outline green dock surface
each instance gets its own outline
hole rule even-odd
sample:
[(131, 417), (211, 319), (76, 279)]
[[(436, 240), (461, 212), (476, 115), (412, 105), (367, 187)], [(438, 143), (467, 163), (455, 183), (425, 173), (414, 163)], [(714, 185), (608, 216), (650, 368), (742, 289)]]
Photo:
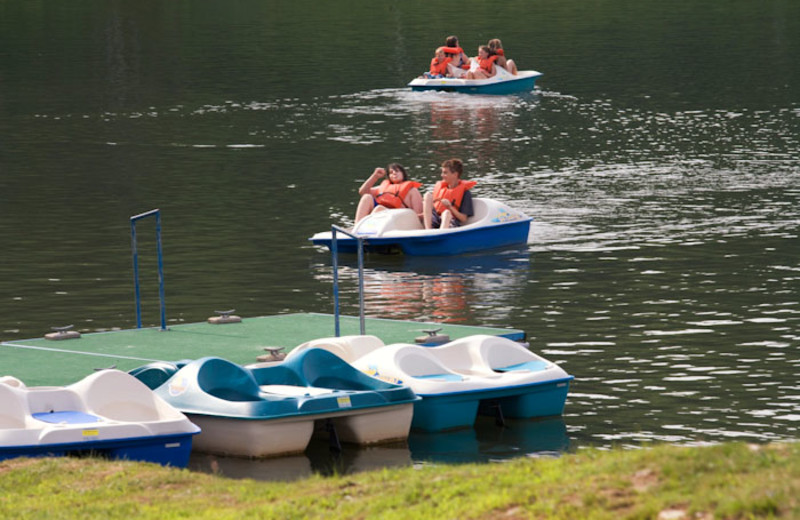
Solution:
[[(174, 361), (212, 356), (221, 357), (240, 364), (257, 363), (257, 357), (266, 354), (264, 347), (284, 347), (284, 353), (307, 341), (335, 335), (334, 315), (305, 313), (248, 318), (243, 318), (240, 323), (217, 324), (199, 323), (174, 325), (163, 331), (158, 328), (148, 328), (84, 334), (79, 338), (56, 341), (40, 338), (0, 343), (0, 376), (11, 375), (20, 379), (28, 386), (64, 385), (76, 382), (97, 369), (113, 367), (126, 371), (154, 361)], [(478, 334), (505, 336), (515, 340), (524, 340), (525, 334), (520, 330), (450, 324), (366, 318), (364, 332), (378, 337), (386, 343), (414, 343), (416, 337), (426, 335), (422, 330), (442, 328), (440, 334), (446, 334), (452, 339)], [(340, 317), (340, 335), (360, 334), (360, 320), (356, 317)]]

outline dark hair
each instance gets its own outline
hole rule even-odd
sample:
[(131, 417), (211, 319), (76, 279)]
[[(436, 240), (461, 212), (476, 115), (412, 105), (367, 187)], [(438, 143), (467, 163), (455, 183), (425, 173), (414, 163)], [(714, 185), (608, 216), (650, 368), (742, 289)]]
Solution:
[(458, 37), (454, 35), (453, 35), (446, 37), (446, 46), (449, 47), (458, 47), (459, 45)]
[(463, 164), (461, 160), (456, 158), (452, 158), (443, 162), (441, 166), (453, 172), (457, 173), (458, 177), (460, 178), (463, 172)]
[(495, 53), (489, 46), (485, 45), (480, 45), (479, 47), (479, 51), (483, 50), (486, 51), (489, 56), (494, 55)]
[(488, 47), (493, 50), (501, 49), (503, 48), (501, 40), (497, 39), (492, 39), (488, 41)]
[(408, 178), (407, 173), (405, 169), (401, 164), (397, 163), (390, 163), (387, 167), (387, 171), (394, 170), (400, 171), (401, 172), (403, 177), (402, 180), (404, 181), (408, 180)]

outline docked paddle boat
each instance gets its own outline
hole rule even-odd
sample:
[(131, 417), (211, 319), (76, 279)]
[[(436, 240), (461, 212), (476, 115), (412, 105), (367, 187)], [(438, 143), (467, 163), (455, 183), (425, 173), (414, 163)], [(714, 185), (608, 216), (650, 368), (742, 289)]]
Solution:
[(385, 381), (409, 386), (423, 399), (415, 404), (412, 427), (428, 431), (437, 431), (472, 426), (479, 412), (494, 414), (501, 420), (505, 417), (522, 418), (557, 416), (562, 414), (572, 377), (557, 365), (539, 356), (511, 339), (486, 335), (473, 335), (435, 347), (406, 344), (384, 345), (376, 336), (348, 336), (318, 339), (296, 347), (288, 356), (300, 355), (306, 348), (326, 349), (368, 374)]
[(409, 434), (414, 402), (419, 400), (409, 388), (377, 380), (362, 373), (329, 352), (319, 349), (308, 349), (290, 361), (265, 366), (243, 367), (223, 359), (211, 357), (174, 365), (159, 363), (135, 369), (132, 373), (153, 388), (156, 394), (191, 418), (203, 430), (193, 444), (198, 451), (246, 457), (268, 457), (303, 452), (315, 431), (327, 431), (334, 440), (359, 444), (373, 444), (405, 439)]
[(497, 75), (487, 79), (476, 79), (472, 80), (452, 77), (432, 78), (419, 77), (411, 81), (408, 85), (414, 91), (441, 91), (474, 94), (503, 95), (524, 93), (533, 91), (537, 79), (543, 75), (541, 72), (531, 70), (520, 71), (515, 76), (502, 67), (497, 67)]
[[(523, 244), (527, 241), (532, 218), (523, 213), (493, 199), (483, 198), (473, 198), (474, 215), (462, 226), (444, 229), (426, 229), (414, 211), (406, 208), (375, 212), (362, 219), (349, 231), (355, 235), (364, 239), (364, 250), (381, 253), (394, 253), (401, 252), (407, 255), (430, 256), (441, 256), (454, 255)], [(337, 232), (337, 249), (342, 252), (357, 252), (358, 240)], [(316, 233), (310, 239), (314, 244), (332, 247), (332, 231)]]
[(28, 387), (19, 379), (9, 376), (0, 377), (0, 460), (23, 456), (59, 456), (78, 453), (94, 453), (112, 458), (151, 462), (178, 467), (187, 467), (193, 436), (201, 431), (187, 417), (170, 406), (134, 377), (116, 370), (102, 370), (66, 387)]

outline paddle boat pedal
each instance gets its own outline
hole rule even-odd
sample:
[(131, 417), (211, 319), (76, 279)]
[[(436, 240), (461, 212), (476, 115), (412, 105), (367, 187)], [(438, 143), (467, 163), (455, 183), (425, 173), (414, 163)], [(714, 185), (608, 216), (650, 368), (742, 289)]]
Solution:
[(436, 329), (422, 329), (428, 335), (424, 336), (419, 336), (415, 338), (415, 343), (425, 346), (432, 346), (439, 345), (450, 342), (450, 336), (442, 334), (436, 334), (442, 330), (441, 327)]
[(232, 314), (236, 309), (231, 309), (226, 311), (221, 311), (215, 310), (214, 312), (219, 315), (208, 318), (208, 323), (213, 324), (218, 324), (239, 323), (242, 321), (241, 317)]
[(75, 325), (68, 325), (61, 327), (50, 327), (54, 332), (49, 333), (45, 334), (45, 338), (49, 340), (59, 340), (76, 339), (81, 337), (81, 334), (77, 331), (71, 330)]

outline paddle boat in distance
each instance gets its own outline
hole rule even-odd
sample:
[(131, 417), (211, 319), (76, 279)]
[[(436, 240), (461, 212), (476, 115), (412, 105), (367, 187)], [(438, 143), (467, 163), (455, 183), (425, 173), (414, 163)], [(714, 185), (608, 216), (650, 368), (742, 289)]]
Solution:
[(515, 341), (502, 337), (486, 335), (474, 335), (452, 341), (440, 346), (430, 347), (408, 344), (395, 344), (386, 346), (376, 336), (345, 336), (337, 338), (323, 338), (300, 345), (290, 352), (287, 359), (300, 354), (307, 348), (325, 349), (335, 354), (369, 375), (385, 381), (410, 386), (422, 400), (415, 404), (412, 427), (427, 431), (440, 431), (473, 426), (478, 413), (493, 414), (501, 421), (506, 417), (523, 419), (558, 416), (563, 413), (570, 381), (574, 378), (557, 365), (537, 355)]
[(193, 446), (198, 451), (227, 455), (260, 458), (300, 453), (305, 450), (315, 431), (328, 433), (338, 447), (339, 441), (365, 445), (406, 439), (409, 433), (415, 401), (419, 400), (410, 388), (378, 380), (362, 373), (331, 353), (320, 349), (308, 349), (289, 361), (244, 367), (214, 356), (172, 365), (160, 362), (135, 369), (132, 373), (154, 389), (155, 394), (183, 412), (202, 429)]
[(414, 91), (440, 91), (473, 94), (498, 95), (520, 94), (530, 92), (534, 90), (536, 80), (544, 74), (532, 70), (520, 71), (515, 76), (502, 67), (497, 67), (497, 75), (487, 79), (468, 79), (451, 77), (431, 78), (420, 77), (411, 81), (408, 85)]
[[(414, 211), (406, 208), (374, 212), (361, 220), (349, 231), (364, 240), (365, 251), (391, 254), (401, 252), (407, 255), (428, 256), (448, 256), (523, 244), (527, 243), (532, 218), (496, 200), (487, 198), (473, 198), (474, 215), (462, 226), (445, 229), (426, 229)], [(340, 252), (357, 252), (358, 240), (341, 233), (337, 233), (337, 247)], [(309, 239), (316, 245), (332, 247), (332, 231), (317, 233)]]
[(201, 431), (187, 417), (170, 406), (139, 381), (125, 372), (108, 369), (96, 372), (69, 386), (59, 387), (48, 386), (28, 387), (17, 378), (6, 376), (0, 378), (0, 460), (23, 456), (61, 456), (71, 454), (94, 453), (112, 458), (151, 462), (177, 467), (187, 467), (193, 436)]

